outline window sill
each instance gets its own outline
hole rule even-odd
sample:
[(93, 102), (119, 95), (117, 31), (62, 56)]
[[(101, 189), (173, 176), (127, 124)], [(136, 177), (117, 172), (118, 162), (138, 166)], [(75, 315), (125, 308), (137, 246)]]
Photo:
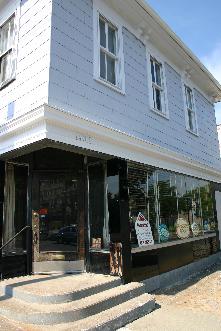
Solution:
[(151, 111), (160, 116), (168, 120), (169, 120), (169, 118), (168, 114), (161, 112), (158, 110), (152, 107), (151, 106)]
[(0, 84), (0, 90), (4, 89), (5, 88), (14, 81), (15, 81), (16, 78), (14, 77), (11, 78), (1, 83)]
[(97, 81), (97, 82), (102, 84), (121, 94), (124, 95), (125, 95), (125, 91), (124, 91), (118, 87), (112, 84), (107, 81), (102, 79), (103, 78), (95, 77), (94, 76), (94, 80)]
[(186, 128), (186, 131), (197, 137), (199, 137), (199, 136), (198, 132), (191, 131), (190, 129)]
[(154, 250), (172, 246), (183, 244), (187, 243), (204, 239), (217, 236), (216, 235), (216, 232), (212, 232), (214, 233), (205, 233), (204, 235), (197, 237), (193, 237), (181, 240), (181, 239), (176, 240), (169, 242), (161, 243), (153, 245), (146, 246), (140, 247), (135, 247), (131, 249), (132, 254), (133, 253), (137, 253), (145, 251)]

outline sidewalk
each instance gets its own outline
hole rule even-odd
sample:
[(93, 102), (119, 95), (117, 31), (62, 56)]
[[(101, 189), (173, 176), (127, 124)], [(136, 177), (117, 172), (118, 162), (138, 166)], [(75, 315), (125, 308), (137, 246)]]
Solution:
[(156, 310), (150, 314), (118, 330), (125, 331), (221, 331), (221, 319), (210, 313), (206, 312), (194, 311), (194, 310), (171, 306), (162, 306), (162, 308)]
[(221, 264), (215, 266), (211, 269), (199, 275), (194, 277), (186, 283), (185, 283), (153, 293), (156, 297), (157, 309), (150, 314), (120, 329), (122, 331), (170, 331), (221, 331)]

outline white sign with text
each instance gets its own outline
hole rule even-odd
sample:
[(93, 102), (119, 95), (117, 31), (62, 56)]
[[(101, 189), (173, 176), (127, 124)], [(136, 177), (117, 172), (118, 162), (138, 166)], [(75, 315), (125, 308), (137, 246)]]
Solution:
[(149, 221), (145, 219), (144, 215), (141, 213), (139, 213), (136, 220), (135, 225), (135, 229), (139, 246), (140, 247), (150, 245), (154, 245), (154, 242), (151, 227)]

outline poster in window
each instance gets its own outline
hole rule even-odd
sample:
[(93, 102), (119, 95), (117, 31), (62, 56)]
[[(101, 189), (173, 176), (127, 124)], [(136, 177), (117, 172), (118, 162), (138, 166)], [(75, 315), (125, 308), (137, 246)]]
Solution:
[(144, 246), (153, 245), (154, 243), (151, 227), (149, 222), (144, 216), (141, 212), (139, 212), (135, 224), (135, 229), (139, 246), (140, 247)]

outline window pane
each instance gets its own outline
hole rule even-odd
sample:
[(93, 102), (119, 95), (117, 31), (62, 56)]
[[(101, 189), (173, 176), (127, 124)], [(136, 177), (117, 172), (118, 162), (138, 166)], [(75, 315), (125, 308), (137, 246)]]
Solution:
[(100, 32), (100, 45), (106, 48), (106, 39), (105, 26), (105, 22), (101, 19), (99, 20)]
[(10, 46), (9, 44), (9, 48), (13, 46), (14, 36), (14, 16), (10, 21), (10, 35), (9, 40), (10, 38), (9, 42)]
[(161, 103), (161, 94), (160, 90), (156, 89), (155, 88), (156, 101), (155, 99), (156, 103), (155, 101), (156, 106), (155, 104), (157, 110), (161, 111), (162, 110)]
[(128, 169), (128, 175), (129, 197), (129, 206), (131, 238), (131, 244), (136, 245), (138, 244), (137, 238), (137, 234), (135, 228), (135, 223), (137, 219), (139, 213), (141, 213), (149, 222), (151, 229), (152, 234), (154, 239), (158, 241), (157, 217), (156, 213), (156, 209), (155, 198), (156, 200), (155, 192), (155, 173), (154, 169), (148, 169), (145, 167), (133, 164), (131, 164)]
[(163, 171), (158, 171), (158, 199), (160, 223), (159, 229), (160, 235), (160, 240), (164, 242), (165, 241), (170, 240), (177, 239), (175, 226), (178, 218), (177, 200), (175, 184), (175, 174)]
[(12, 47), (14, 36), (14, 17), (4, 24), (5, 25), (1, 28), (0, 49), (0, 53), (3, 53), (10, 49)]
[(155, 65), (156, 77), (156, 84), (160, 86), (161, 86), (161, 66), (157, 63), (155, 61)]
[(195, 127), (194, 129), (194, 113), (190, 110), (188, 108), (188, 117), (189, 129), (192, 131), (194, 131)]
[(116, 54), (116, 30), (110, 26), (108, 26), (108, 49), (111, 53)]
[(100, 53), (100, 77), (104, 78), (105, 80), (106, 78), (106, 68), (105, 59), (105, 55), (101, 50)]
[(0, 77), (1, 77), (0, 83), (1, 83), (12, 78), (15, 71), (15, 58), (13, 61), (13, 58), (12, 53), (8, 53), (7, 55), (2, 58), (1, 63), (1, 73)]
[(9, 29), (10, 25), (8, 21), (1, 29), (1, 43), (0, 50), (1, 48), (1, 53), (5, 53), (3, 52), (7, 51), (8, 47), (8, 43)]
[(115, 60), (110, 57), (107, 54), (106, 58), (107, 62), (107, 80), (113, 84), (115, 85), (116, 84), (115, 73)]
[[(109, 221), (110, 233), (119, 233), (120, 231), (120, 217), (119, 198), (119, 176), (120, 175), (117, 174), (113, 175), (108, 175), (107, 179), (108, 195), (108, 203)], [(111, 170), (113, 169), (108, 169)]]
[(152, 82), (155, 82), (155, 71), (154, 73), (155, 69), (154, 71), (154, 65), (153, 60), (149, 61), (151, 62), (151, 72), (152, 78)]
[(186, 88), (186, 92), (187, 106), (188, 108), (193, 109), (192, 100), (192, 93), (190, 89), (188, 88)]
[(98, 165), (94, 166), (90, 166), (88, 169), (89, 175), (89, 203), (90, 209), (89, 207), (90, 230), (90, 244), (92, 248), (103, 248), (109, 246), (109, 242), (108, 228), (106, 220), (105, 202), (106, 198), (105, 186), (104, 184), (105, 178), (105, 174), (103, 165)]
[(39, 183), (39, 222), (40, 232), (39, 245), (40, 251), (47, 252), (54, 252), (58, 251), (63, 252), (70, 252), (71, 258), (73, 260), (77, 259), (78, 251), (78, 214), (79, 216), (78, 202), (79, 182), (77, 176), (73, 174), (61, 174), (63, 175), (47, 178), (40, 178)]
[(155, 101), (155, 89), (152, 85), (152, 91), (153, 95), (152, 93), (153, 101), (153, 107), (156, 108)]
[(202, 212), (203, 226), (203, 230), (206, 231), (213, 231), (217, 229), (217, 225), (214, 218), (214, 210), (213, 201), (212, 190), (211, 185), (207, 182), (205, 182), (201, 181), (200, 193)]

